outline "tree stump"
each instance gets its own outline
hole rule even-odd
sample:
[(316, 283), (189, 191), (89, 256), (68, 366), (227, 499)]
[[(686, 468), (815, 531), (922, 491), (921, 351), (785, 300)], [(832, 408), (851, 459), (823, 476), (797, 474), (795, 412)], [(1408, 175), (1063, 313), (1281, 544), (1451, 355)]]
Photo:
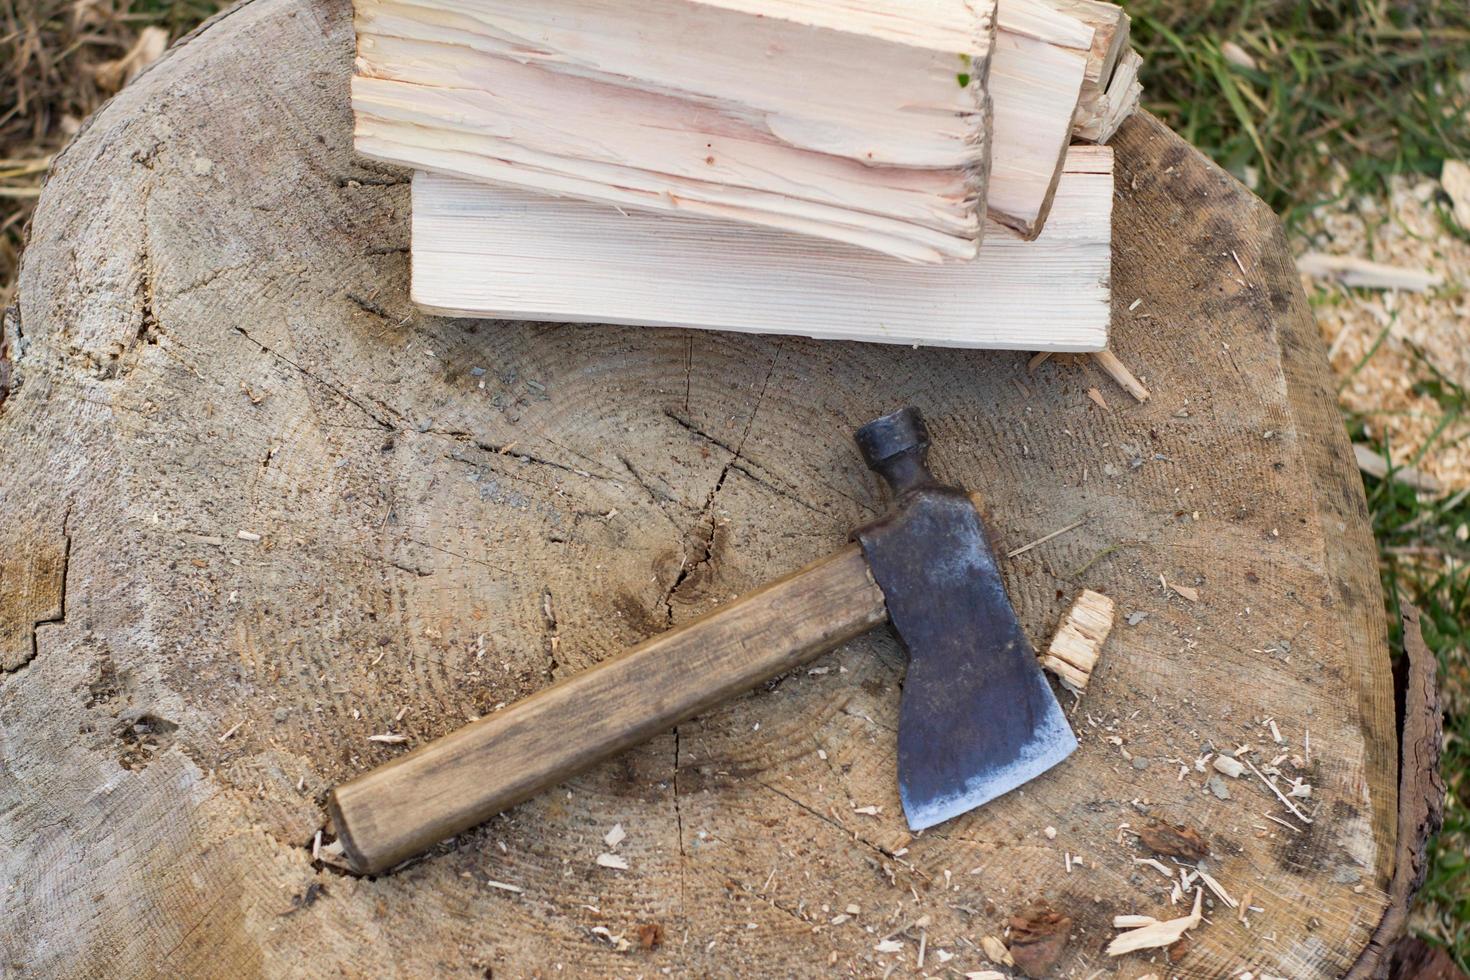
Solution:
[[(986, 968), (979, 944), (1038, 901), (1072, 920), (1054, 975), (1335, 977), (1352, 965), (1389, 905), (1397, 836), (1398, 743), (1383, 610), (1365, 507), (1314, 328), (1276, 221), (1265, 207), (1152, 119), (1136, 118), (1119, 138), (1114, 348), (1154, 392), (1137, 405), (1083, 359), (1055, 359), (1028, 374), (1026, 356), (621, 327), (472, 322), (423, 316), (408, 303), (408, 175), (354, 157), (347, 92), (353, 45), (348, 3), (253, 0), (189, 37), (98, 114), (57, 161), (39, 206), (0, 362), (0, 840), (0, 956), (14, 976), (557, 975), (900, 975)], [(1004, 564), (1009, 590), (1038, 648), (1083, 587), (1110, 594), (1121, 617), (1081, 703), (1066, 701), (1083, 747), (1063, 766), (987, 807), (915, 837), (906, 832), (896, 794), (894, 740), (903, 654), (882, 630), (464, 834), (395, 874), (360, 880), (312, 860), (327, 788), (832, 550), (884, 504), (849, 440), (856, 424), (908, 402), (929, 417), (940, 476), (986, 495), (1003, 551), (1084, 522)], [(1212, 850), (1206, 866), (1230, 895), (1260, 908), (1245, 918), (1209, 896), (1208, 920), (1170, 951), (1105, 957), (1114, 914), (1185, 915), (1134, 834), (1152, 816), (1198, 830)], [(1245, 743), (1257, 765), (1295, 754), (1313, 792), (1302, 824), (1252, 775), (1209, 786), (1195, 759)], [(597, 865), (615, 823), (627, 871)]]

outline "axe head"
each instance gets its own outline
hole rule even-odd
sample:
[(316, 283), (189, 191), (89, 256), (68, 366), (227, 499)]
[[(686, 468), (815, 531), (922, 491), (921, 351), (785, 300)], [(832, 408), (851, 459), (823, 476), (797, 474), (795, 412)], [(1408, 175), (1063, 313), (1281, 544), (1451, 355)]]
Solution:
[(900, 795), (910, 829), (921, 830), (973, 809), (1025, 783), (1065, 759), (1078, 745), (1011, 605), (977, 509), (965, 492), (938, 484), (927, 469), (928, 433), (918, 409), (906, 408), (862, 426), (855, 438), (869, 466), (884, 477), (894, 491), (894, 506), (883, 518), (854, 532), (887, 605), (891, 623), (910, 657), (899, 710), (898, 763)]

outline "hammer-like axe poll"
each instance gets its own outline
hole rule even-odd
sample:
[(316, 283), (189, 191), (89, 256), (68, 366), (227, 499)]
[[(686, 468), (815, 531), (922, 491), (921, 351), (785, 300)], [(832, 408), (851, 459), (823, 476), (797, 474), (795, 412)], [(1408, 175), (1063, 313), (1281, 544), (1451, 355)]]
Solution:
[(886, 516), (853, 532), (855, 542), (817, 562), (354, 779), (333, 789), (327, 804), (345, 859), (360, 873), (376, 873), (781, 672), (788, 671), (889, 620), (909, 654), (900, 707), (898, 769), (900, 798), (911, 829), (926, 828), (973, 809), (1034, 778), (1067, 757), (1078, 745), (1010, 604), (976, 505), (964, 491), (938, 484), (927, 468), (928, 434), (919, 410), (908, 408), (867, 423), (855, 435), (865, 460), (891, 487), (894, 501)]

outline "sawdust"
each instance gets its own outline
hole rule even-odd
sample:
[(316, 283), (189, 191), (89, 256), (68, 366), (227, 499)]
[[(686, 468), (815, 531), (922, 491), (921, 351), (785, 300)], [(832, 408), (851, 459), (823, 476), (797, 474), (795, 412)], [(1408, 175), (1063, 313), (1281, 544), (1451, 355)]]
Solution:
[(1410, 464), (1429, 440), (1434, 440), (1417, 466), (1452, 491), (1470, 487), (1470, 416), (1453, 419), (1436, 435), (1447, 414), (1436, 394), (1435, 369), (1453, 384), (1470, 388), (1470, 234), (1453, 224), (1452, 203), (1438, 179), (1402, 176), (1391, 179), (1387, 196), (1353, 198), (1317, 209), (1292, 238), (1295, 254), (1315, 251), (1355, 256), (1403, 268), (1427, 270), (1442, 277), (1445, 284), (1424, 294), (1349, 289), (1319, 280), (1304, 279), (1340, 390), (1340, 405), (1362, 418), (1371, 439), (1389, 444), (1396, 465)]

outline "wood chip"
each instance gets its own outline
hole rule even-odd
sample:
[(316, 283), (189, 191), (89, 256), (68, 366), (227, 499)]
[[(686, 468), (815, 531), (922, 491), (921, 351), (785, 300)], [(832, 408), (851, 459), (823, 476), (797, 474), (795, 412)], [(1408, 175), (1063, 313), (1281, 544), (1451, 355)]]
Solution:
[(1173, 591), (1185, 599), (1191, 602), (1199, 602), (1199, 591), (1193, 588), (1179, 585), (1168, 582), (1164, 575), (1160, 574), (1159, 579), (1165, 591)]
[(1151, 397), (1149, 391), (1119, 359), (1109, 350), (1101, 350), (1090, 355), (1094, 362), (1117, 383), (1139, 402), (1146, 402)]
[(1199, 878), (1217, 898), (1231, 908), (1235, 908), (1240, 904), (1229, 895), (1215, 878), (1202, 869), (1197, 871)]
[(997, 936), (986, 936), (981, 939), (981, 948), (986, 957), (992, 962), (1004, 966), (1014, 966), (1014, 960), (1004, 944)]
[(902, 951), (903, 947), (902, 943), (896, 940), (890, 939), (883, 939), (874, 946), (875, 951), (882, 953), (889, 953)]
[(626, 859), (618, 855), (610, 853), (600, 853), (596, 859), (596, 864), (601, 867), (617, 870), (628, 870), (629, 865)]
[(241, 540), (249, 542), (257, 542), (261, 540), (261, 535), (256, 533), (244, 530), (238, 530), (236, 537)]
[(596, 926), (591, 929), (592, 934), (605, 940), (615, 949), (620, 952), (625, 951), (631, 948), (631, 944), (623, 937), (619, 935), (614, 935), (606, 926)]
[(388, 744), (400, 744), (408, 741), (408, 736), (402, 734), (390, 733), (385, 734), (376, 734), (368, 736), (367, 740), (373, 742)]
[(1246, 764), (1251, 770), (1278, 798), (1292, 813), (1305, 823), (1310, 824), (1314, 821), (1298, 809), (1281, 791), (1274, 783), (1261, 773), (1259, 769), (1247, 759)]
[(1087, 397), (1101, 408), (1109, 411), (1110, 407), (1101, 393), (1096, 387), (1087, 389)]
[(1101, 653), (1101, 649), (1112, 629), (1114, 620), (1114, 601), (1107, 596), (1092, 590), (1084, 590), (1073, 603), (1058, 628), (1046, 653), (1040, 660), (1042, 666), (1056, 675), (1067, 689), (1079, 694), (1085, 689)]
[(1310, 277), (1331, 279), (1348, 287), (1425, 292), (1443, 283), (1443, 278), (1425, 269), (1401, 268), (1350, 256), (1338, 256), (1319, 253), (1307, 253), (1296, 260), (1299, 270)]
[(484, 883), (487, 887), (516, 894), (521, 894), (525, 891), (522, 887), (508, 883), (487, 879)]
[(1139, 858), (1135, 857), (1132, 861), (1136, 864), (1146, 865), (1153, 868), (1161, 873), (1167, 878), (1172, 879), (1174, 875), (1173, 871), (1161, 862), (1156, 859), (1150, 858)]
[(967, 980), (1008, 980), (1005, 974), (998, 971), (990, 970), (975, 971), (968, 972), (964, 975)]
[(1071, 531), (1083, 525), (1086, 521), (1085, 517), (1007, 553), (1007, 558), (1014, 558), (1061, 535)]
[[(1370, 446), (1356, 442), (1353, 447), (1357, 465), (1360, 471), (1377, 479), (1383, 480), (1389, 476), (1390, 469), (1389, 464), (1382, 454)], [(1433, 477), (1411, 466), (1395, 468), (1392, 472), (1392, 480), (1417, 491), (1434, 494), (1442, 492), (1442, 485)]]
[(604, 837), (605, 844), (611, 849), (615, 849), (627, 836), (621, 823), (616, 823), (607, 833)]
[(237, 723), (218, 737), (218, 741), (222, 743), (230, 738), (243, 726), (244, 722), (242, 721)]
[(1151, 916), (1143, 915), (1115, 915), (1111, 923), (1115, 929), (1135, 929), (1155, 924), (1161, 921)]
[(1233, 778), (1239, 778), (1245, 770), (1245, 766), (1235, 758), (1222, 753), (1214, 758), (1212, 765), (1219, 772)]
[(1301, 833), (1301, 829), (1282, 819), (1271, 814), (1261, 814), (1265, 818), (1286, 828), (1294, 833)]
[(1172, 825), (1152, 818), (1138, 833), (1141, 841), (1154, 853), (1196, 862), (1209, 855), (1209, 845), (1195, 830), (1182, 824)]
[(319, 859), (324, 863), (349, 870), (353, 870), (345, 858), (345, 848), (340, 840), (335, 840), (330, 843), (322, 845), (318, 852)]
[(1159, 921), (1122, 933), (1111, 942), (1105, 951), (1110, 956), (1117, 956), (1144, 949), (1167, 947), (1182, 938), (1186, 932), (1198, 926), (1202, 920), (1201, 909), (1203, 891), (1196, 888), (1193, 909), (1190, 915), (1170, 920)]

